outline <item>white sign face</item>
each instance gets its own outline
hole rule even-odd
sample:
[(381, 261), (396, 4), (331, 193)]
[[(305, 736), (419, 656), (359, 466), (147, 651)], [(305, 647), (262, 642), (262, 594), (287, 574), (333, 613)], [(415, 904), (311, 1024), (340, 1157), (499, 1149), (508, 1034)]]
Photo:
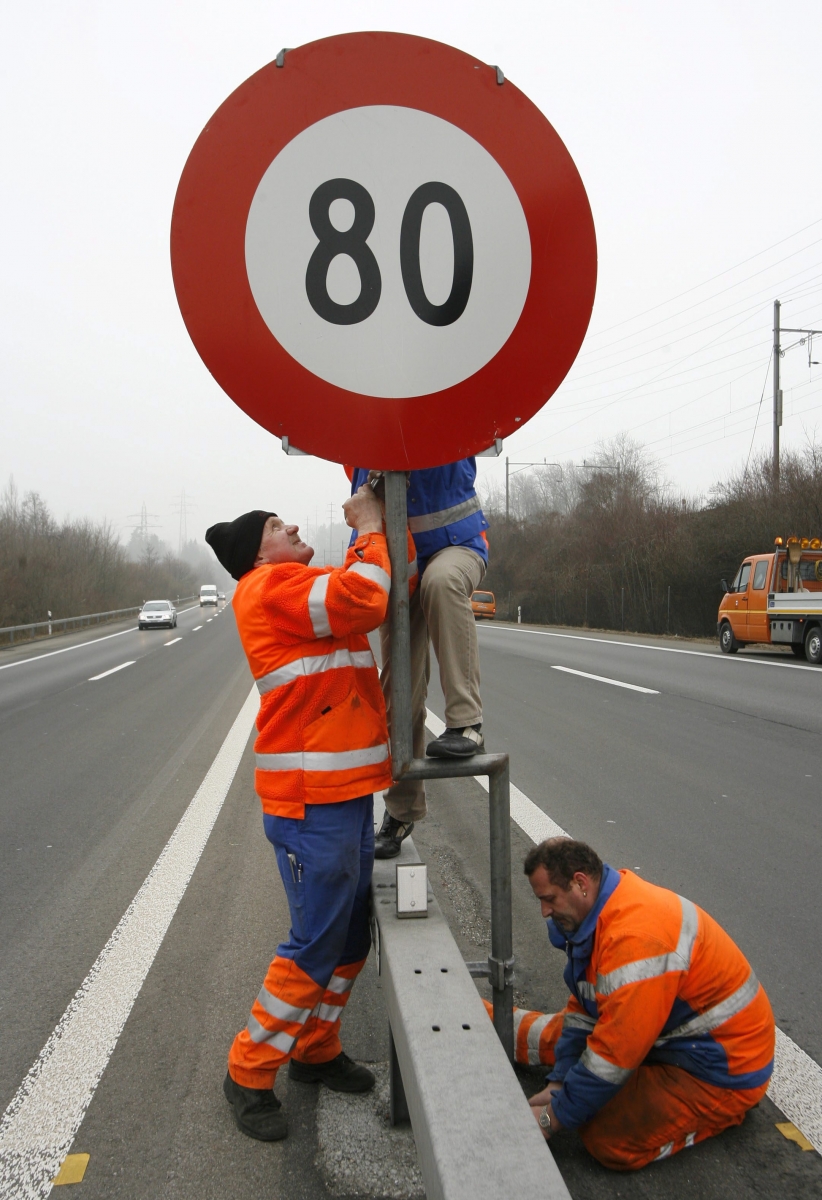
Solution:
[(434, 393), (457, 384), (476, 373), (497, 354), (515, 328), (527, 298), (531, 272), (531, 245), (527, 222), (516, 191), (495, 159), (473, 138), (448, 121), (416, 109), (383, 105), (343, 110), (308, 127), (283, 148), (262, 176), (249, 211), (244, 246), (249, 286), (263, 320), (282, 347), (307, 370), (331, 384), (363, 395), (397, 398)]

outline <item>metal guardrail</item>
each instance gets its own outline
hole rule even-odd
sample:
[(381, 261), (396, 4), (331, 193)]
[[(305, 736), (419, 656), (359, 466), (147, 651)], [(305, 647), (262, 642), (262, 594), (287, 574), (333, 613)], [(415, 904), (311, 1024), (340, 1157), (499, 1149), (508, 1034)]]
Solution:
[[(0, 628), (0, 636), (8, 636), (8, 645), (15, 644), (15, 634), (30, 634), (25, 640), (32, 640), (38, 637), (38, 630), (46, 631), (41, 636), (53, 636), (58, 627), (62, 627), (60, 631), (64, 633), (70, 630), (101, 623), (141, 611), (142, 604), (123, 609), (64, 618), (51, 618), (43, 621)], [(180, 597), (175, 601), (177, 605), (197, 598), (196, 596)]]
[(396, 914), (396, 864), (420, 861), (411, 837), (402, 842), (399, 859), (375, 861), (372, 891), (377, 962), (391, 1029), (391, 1123), (410, 1117), (427, 1200), (497, 1200), (504, 1196), (521, 1196), (533, 1200), (570, 1200), (569, 1193), (542, 1135), (441, 910), (429, 887), (427, 918), (402, 920)]

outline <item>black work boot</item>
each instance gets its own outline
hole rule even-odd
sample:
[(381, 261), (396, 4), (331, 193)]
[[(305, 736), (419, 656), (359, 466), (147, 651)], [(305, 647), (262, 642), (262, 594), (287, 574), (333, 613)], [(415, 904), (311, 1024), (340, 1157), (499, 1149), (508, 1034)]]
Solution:
[(395, 857), (400, 853), (401, 842), (414, 830), (414, 822), (402, 822), (393, 817), (386, 809), (381, 826), (375, 838), (375, 859), (387, 859)]
[(362, 1093), (369, 1091), (374, 1086), (375, 1077), (368, 1069), (352, 1061), (345, 1053), (341, 1052), (337, 1057), (325, 1063), (311, 1064), (299, 1062), (292, 1058), (289, 1062), (288, 1074), (290, 1080), (305, 1083), (320, 1083), (337, 1092)]
[(280, 1102), (271, 1089), (253, 1089), (237, 1084), (227, 1072), (223, 1087), (226, 1098), (232, 1106), (235, 1121), (240, 1131), (252, 1138), (264, 1141), (275, 1141), (284, 1139), (287, 1135), (287, 1119)]
[(463, 728), (446, 728), (440, 736), (428, 744), (426, 751), (427, 755), (432, 757), (447, 758), (452, 757), (456, 758), (469, 757), (479, 753), (484, 753), (485, 747), (481, 723)]

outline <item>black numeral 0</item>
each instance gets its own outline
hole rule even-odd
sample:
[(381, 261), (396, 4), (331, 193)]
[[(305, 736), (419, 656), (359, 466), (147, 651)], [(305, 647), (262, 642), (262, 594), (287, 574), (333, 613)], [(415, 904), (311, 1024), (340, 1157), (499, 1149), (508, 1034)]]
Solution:
[[(381, 295), (381, 277), (378, 264), (366, 240), (374, 226), (375, 210), (372, 198), (363, 185), (349, 179), (339, 178), (322, 183), (314, 192), (309, 203), (309, 219), (318, 243), (309, 261), (306, 272), (306, 293), (312, 308), (323, 319), (336, 325), (350, 325), (364, 321), (375, 311)], [(327, 274), (331, 261), (339, 254), (348, 255), (358, 268), (361, 287), (359, 297), (351, 304), (338, 304), (328, 295)], [(341, 232), (332, 225), (329, 213), (331, 203), (339, 198), (349, 200), (354, 207), (354, 222), (348, 230)]]
[[(473, 241), (469, 218), (464, 204), (458, 193), (448, 185), (440, 182), (429, 182), (417, 188), (408, 201), (402, 220), (400, 244), (401, 271), (408, 300), (417, 316), (430, 325), (445, 326), (453, 323), (464, 313), (470, 294), (473, 275)], [(426, 295), (422, 281), (420, 261), (420, 238), (422, 221), (425, 210), (431, 203), (439, 203), (446, 209), (451, 223), (454, 252), (454, 265), (451, 291), (445, 302), (439, 306), (431, 303)]]

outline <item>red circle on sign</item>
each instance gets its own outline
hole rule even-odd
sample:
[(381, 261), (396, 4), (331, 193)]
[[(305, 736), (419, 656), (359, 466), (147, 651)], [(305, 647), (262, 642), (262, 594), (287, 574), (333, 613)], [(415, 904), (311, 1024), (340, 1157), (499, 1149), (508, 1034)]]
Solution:
[[(596, 243), (591, 211), (582, 181), (564, 144), (539, 110), (507, 80), (500, 84), (497, 70), (454, 48), (422, 38), (392, 33), (357, 33), (321, 40), (290, 51), (249, 78), (222, 104), (201, 133), (186, 163), (175, 199), (171, 235), (172, 268), (179, 305), (189, 333), (206, 366), (223, 389), (252, 419), (293, 447), (325, 459), (399, 471), (434, 466), (480, 452), (519, 429), (555, 392), (576, 357), (590, 319), (596, 283)], [(346, 110), (379, 105), (414, 109), (441, 118), (476, 140), (495, 160), (516, 192), (530, 235), (531, 270), (524, 304), (511, 334), (489, 362), (460, 382), (427, 394), (386, 398), (342, 388), (307, 369), (275, 337), (260, 312), (250, 286), (246, 262), (246, 235), (249, 213), (262, 178), (281, 151), (311, 125)]]

